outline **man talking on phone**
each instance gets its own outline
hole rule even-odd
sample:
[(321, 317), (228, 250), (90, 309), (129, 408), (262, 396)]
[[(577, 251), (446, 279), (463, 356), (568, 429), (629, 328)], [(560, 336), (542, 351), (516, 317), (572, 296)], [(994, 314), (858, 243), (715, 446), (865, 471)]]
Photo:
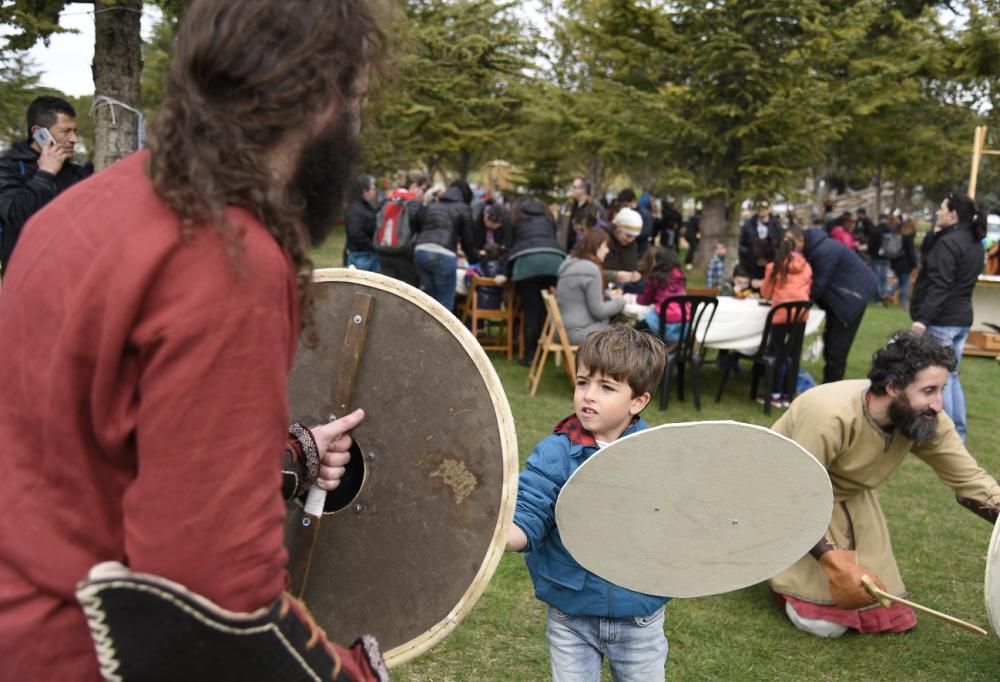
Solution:
[(0, 228), (2, 232), (2, 246), (0, 250), (0, 262), (6, 275), (8, 263), (22, 229), (28, 218), (57, 195), (86, 176), (82, 167), (71, 161), (78, 141), (75, 109), (63, 99), (51, 96), (40, 96), (30, 104), (27, 113), (28, 138), (15, 144), (0, 160)]

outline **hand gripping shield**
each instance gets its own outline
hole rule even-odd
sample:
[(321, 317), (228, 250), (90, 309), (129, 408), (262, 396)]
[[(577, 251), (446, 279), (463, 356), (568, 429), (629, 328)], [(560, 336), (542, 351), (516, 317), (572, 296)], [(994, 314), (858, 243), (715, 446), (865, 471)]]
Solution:
[[(452, 631), (480, 597), (501, 558), (516, 499), (517, 454), (513, 420), (500, 381), (477, 341), (454, 315), (417, 289), (379, 274), (334, 268), (315, 273), (314, 339), (304, 339), (288, 384), (293, 420), (312, 425), (322, 423), (343, 409), (364, 408), (367, 418), (352, 434), (355, 444), (350, 465), (340, 487), (328, 495), (319, 524), (311, 522), (300, 500), (290, 504), (286, 527), (294, 594), (303, 599), (320, 624), (335, 641), (351, 640), (358, 633), (372, 633), (381, 645), (388, 665), (395, 666), (423, 652)], [(337, 388), (344, 372), (355, 372), (349, 402)], [(355, 319), (367, 326), (362, 343), (352, 336)], [(359, 298), (368, 300), (366, 321), (356, 310)]]

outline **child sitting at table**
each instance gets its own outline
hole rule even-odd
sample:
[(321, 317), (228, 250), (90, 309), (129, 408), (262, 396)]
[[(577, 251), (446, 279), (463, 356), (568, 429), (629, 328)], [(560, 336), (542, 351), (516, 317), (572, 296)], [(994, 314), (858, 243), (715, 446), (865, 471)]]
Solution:
[[(775, 261), (766, 264), (764, 277), (761, 283), (761, 295), (775, 305), (790, 301), (808, 300), (812, 283), (812, 269), (805, 257), (795, 248), (797, 239), (805, 239), (800, 228), (794, 226), (787, 229), (776, 249)], [(773, 323), (778, 324), (785, 323), (783, 317), (779, 320), (777, 315)]]
[(727, 296), (742, 299), (749, 298), (757, 293), (752, 280), (751, 275), (747, 267), (743, 265), (737, 264), (734, 268), (731, 279), (721, 285), (718, 296)]
[[(796, 240), (804, 240), (804, 234), (800, 228), (794, 226), (787, 229), (782, 239), (776, 248), (775, 260), (766, 265), (764, 277), (761, 284), (761, 295), (775, 305), (791, 301), (809, 300), (812, 283), (812, 270), (805, 258), (796, 248)], [(781, 389), (787, 369), (787, 365), (779, 368), (775, 374), (771, 400), (787, 407), (787, 397), (782, 394)], [(777, 311), (772, 321), (775, 328), (785, 325), (787, 321), (784, 311)], [(775, 333), (780, 336), (780, 330), (776, 329)]]
[(632, 591), (609, 582), (582, 567), (564, 547), (554, 511), (560, 491), (574, 471), (608, 443), (648, 427), (640, 416), (661, 378), (665, 363), (664, 345), (655, 335), (625, 326), (612, 326), (591, 333), (578, 348), (574, 412), (556, 425), (553, 433), (537, 443), (519, 477), (515, 515), (507, 536), (506, 551), (526, 551), (525, 559), (537, 598), (549, 606), (547, 632), (553, 680), (600, 680), (603, 658), (608, 657), (614, 680), (663, 682), (668, 646), (664, 631), (664, 607), (669, 598)]
[[(649, 248), (639, 265), (639, 271), (646, 280), (645, 288), (638, 295), (636, 300), (638, 304), (651, 306), (643, 321), (651, 329), (661, 334), (659, 313), (662, 304), (668, 297), (686, 295), (686, 281), (677, 252), (670, 247)], [(666, 341), (671, 343), (679, 341), (682, 312), (679, 305), (675, 303), (668, 306), (662, 336)]]
[(480, 252), (480, 261), (469, 266), (465, 275), (466, 287), (470, 286), (474, 277), (491, 277), (495, 279), (497, 286), (480, 285), (476, 287), (476, 297), (477, 306), (482, 309), (500, 309), (503, 301), (503, 294), (502, 285), (506, 282), (505, 269), (502, 246), (495, 243), (487, 243)]

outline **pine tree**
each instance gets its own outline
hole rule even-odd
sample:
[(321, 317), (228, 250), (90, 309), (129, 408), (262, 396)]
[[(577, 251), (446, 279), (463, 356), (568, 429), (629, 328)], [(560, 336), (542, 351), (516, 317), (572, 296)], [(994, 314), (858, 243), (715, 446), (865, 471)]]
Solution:
[(372, 121), (363, 134), (369, 167), (379, 173), (419, 164), (433, 171), (447, 168), (464, 178), (482, 162), (503, 155), (517, 131), (525, 95), (523, 89), (533, 50), (530, 33), (510, 11), (515, 2), (494, 2), (490, 0), (412, 0), (406, 3), (408, 26), (390, 27), (400, 39), (394, 44), (398, 52), (397, 78), (373, 96), (370, 109)]

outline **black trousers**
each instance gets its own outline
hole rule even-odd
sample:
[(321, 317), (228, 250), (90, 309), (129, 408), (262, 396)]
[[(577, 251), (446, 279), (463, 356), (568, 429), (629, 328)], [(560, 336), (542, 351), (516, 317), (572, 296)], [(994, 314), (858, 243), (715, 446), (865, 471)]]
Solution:
[(420, 288), (420, 279), (413, 258), (412, 254), (407, 254), (395, 256), (380, 254), (379, 259), (381, 267), (381, 273), (387, 276), (400, 280), (417, 288)]
[(685, 264), (693, 264), (694, 257), (697, 251), (700, 240), (696, 238), (688, 241), (689, 246), (686, 253), (685, 258)]
[(549, 287), (555, 287), (558, 281), (556, 276), (539, 276), (515, 282), (515, 289), (520, 299), (524, 317), (524, 346), (521, 357), (523, 363), (530, 363), (534, 356), (540, 334), (544, 325), (546, 314), (544, 302), (541, 296), (541, 292)]
[(838, 317), (826, 308), (825, 329), (823, 335), (824, 351), (823, 383), (827, 383), (842, 380), (845, 372), (848, 355), (864, 314), (864, 309), (856, 318), (845, 325)]

